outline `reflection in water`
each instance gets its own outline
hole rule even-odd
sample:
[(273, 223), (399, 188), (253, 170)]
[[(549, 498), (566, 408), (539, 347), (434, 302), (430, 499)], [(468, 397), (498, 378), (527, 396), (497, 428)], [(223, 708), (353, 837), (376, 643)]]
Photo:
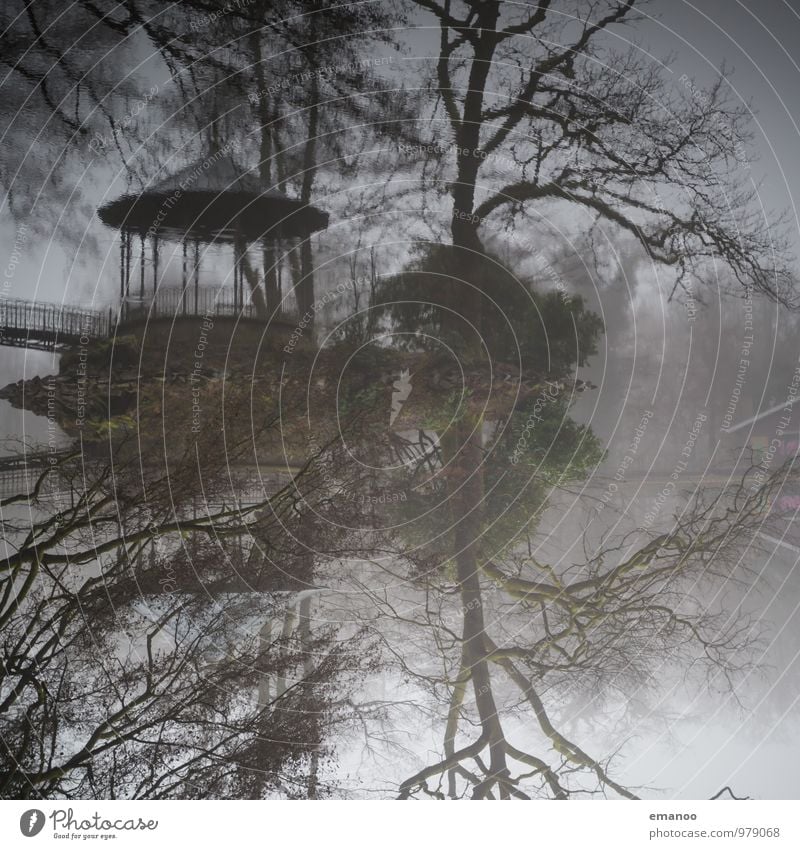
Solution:
[[(723, 77), (702, 91), (618, 37), (625, 27), (650, 32), (630, 2), (323, 4), (126, 2), (124, 10), (99, 0), (56, 11), (46, 2), (1, 10), (0, 45), (8, 70), (0, 108), (8, 128), (0, 172), (15, 233), (0, 292), (0, 344), (27, 357), (4, 361), (0, 399), (8, 443), (0, 460), (0, 764), (0, 796), (7, 798), (282, 798), (359, 797), (512, 799), (713, 795), (727, 784), (739, 794), (791, 794), (763, 775), (741, 788), (755, 744), (733, 765), (730, 728), (748, 728), (761, 744), (796, 704), (797, 652), (785, 635), (796, 623), (797, 393), (794, 260), (749, 175), (750, 113)], [(719, 764), (707, 770), (671, 754), (712, 739)], [(790, 682), (774, 694), (770, 663)], [(730, 721), (730, 707), (753, 710), (746, 722)]]
[[(479, 347), (449, 322), (446, 300), (422, 302), (418, 295), (459, 258), (440, 247), (374, 291), (372, 328), (344, 329), (327, 345), (285, 344), (288, 330), (195, 317), (140, 325), (129, 334), (64, 353), (59, 374), (6, 388), (11, 403), (55, 420), (66, 439), (57, 452), (27, 453), (27, 492), (3, 498), (6, 534), (13, 547), (5, 565), (4, 629), (16, 648), (6, 659), (5, 738), (10, 756), (3, 794), (54, 796), (314, 796), (363, 790), (344, 778), (358, 760), (371, 792), (458, 797), (570, 797), (598, 791), (633, 797), (637, 789), (620, 783), (610, 752), (624, 741), (625, 728), (659, 712), (647, 698), (666, 655), (698, 685), (703, 676), (732, 688), (756, 651), (757, 632), (735, 606), (733, 587), (749, 579), (738, 558), (775, 514), (768, 508), (784, 474), (698, 490), (666, 533), (640, 521), (599, 529), (593, 519), (614, 505), (586, 481), (603, 456), (597, 438), (569, 417), (574, 399), (587, 387), (574, 372), (595, 351), (601, 326), (579, 299), (532, 293), (493, 257), (469, 265), (472, 285), (491, 289), (491, 309), (483, 310)], [(559, 537), (548, 508), (570, 494), (571, 511), (583, 505), (582, 533), (561, 553), (545, 550)], [(198, 333), (203, 339), (202, 369), (194, 358)], [(547, 349), (515, 340), (547, 338)]]

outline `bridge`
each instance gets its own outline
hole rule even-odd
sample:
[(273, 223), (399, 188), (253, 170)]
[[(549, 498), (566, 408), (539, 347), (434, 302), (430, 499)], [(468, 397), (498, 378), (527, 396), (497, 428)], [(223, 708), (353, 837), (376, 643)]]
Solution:
[[(99, 339), (111, 339), (130, 325), (157, 320), (212, 316), (218, 318), (267, 322), (266, 318), (257, 314), (256, 306), (252, 303), (242, 303), (230, 288), (206, 287), (160, 287), (154, 296), (143, 298), (127, 297), (115, 311), (112, 307), (101, 309), (19, 299), (0, 298), (0, 345), (51, 351), (64, 350)], [(281, 313), (270, 317), (269, 323), (291, 323), (295, 317), (288, 313)]]
[[(42, 473), (48, 468), (52, 461), (57, 462), (66, 455), (67, 451), (59, 451), (52, 453), (43, 451), (39, 452), (31, 452), (0, 457), (0, 497), (7, 497), (19, 494), (27, 494), (31, 492)], [(48, 476), (46, 491), (49, 495), (53, 488), (52, 476)]]
[(79, 344), (82, 339), (108, 338), (115, 324), (112, 310), (104, 311), (44, 302), (33, 302), (20, 299), (0, 299), (0, 345), (46, 350), (60, 350)]

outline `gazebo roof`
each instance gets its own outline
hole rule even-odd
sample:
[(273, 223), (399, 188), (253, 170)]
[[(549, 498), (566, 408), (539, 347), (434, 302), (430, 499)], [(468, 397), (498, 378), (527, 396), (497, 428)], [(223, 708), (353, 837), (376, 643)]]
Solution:
[(143, 235), (155, 235), (169, 240), (196, 239), (205, 242), (233, 242), (237, 236), (249, 242), (290, 237), (304, 237), (328, 226), (328, 213), (292, 198), (275, 189), (262, 190), (257, 174), (241, 170), (229, 155), (214, 155), (192, 164), (138, 194), (127, 194), (101, 207), (97, 213), (105, 225)]

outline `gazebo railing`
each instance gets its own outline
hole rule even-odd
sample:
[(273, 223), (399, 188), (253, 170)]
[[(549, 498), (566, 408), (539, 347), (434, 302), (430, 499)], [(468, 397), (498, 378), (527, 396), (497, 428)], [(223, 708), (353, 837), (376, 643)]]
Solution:
[[(238, 317), (244, 319), (259, 319), (255, 304), (249, 301), (241, 304), (233, 289), (208, 286), (195, 287), (190, 285), (185, 288), (179, 287), (159, 287), (155, 294), (151, 294), (143, 299), (128, 297), (123, 304), (121, 310), (121, 323), (141, 318), (163, 318), (189, 316)], [(288, 319), (294, 317), (287, 312), (275, 316), (273, 320)]]
[[(51, 350), (92, 339), (106, 339), (113, 335), (121, 325), (134, 321), (187, 316), (229, 317), (263, 321), (252, 302), (242, 303), (231, 288), (187, 286), (184, 290), (180, 287), (160, 287), (156, 293), (141, 300), (131, 297), (126, 298), (116, 311), (110, 308), (101, 309), (19, 299), (0, 298), (0, 345), (18, 346)], [(296, 317), (291, 311), (284, 311), (270, 317), (269, 322), (294, 322)]]

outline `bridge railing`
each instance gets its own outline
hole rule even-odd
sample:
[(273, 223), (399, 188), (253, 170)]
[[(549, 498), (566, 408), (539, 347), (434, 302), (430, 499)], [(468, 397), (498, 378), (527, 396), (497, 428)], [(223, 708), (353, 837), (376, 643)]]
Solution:
[[(284, 459), (277, 457), (268, 463), (263, 461), (261, 466), (249, 464), (231, 465), (227, 474), (216, 475), (204, 485), (210, 488), (205, 492), (197, 492), (192, 499), (196, 511), (204, 506), (216, 509), (224, 503), (230, 507), (234, 504), (244, 507), (263, 502), (290, 483), (298, 467), (284, 468)], [(4, 497), (31, 492), (42, 473), (49, 469), (50, 473), (43, 494), (49, 494), (59, 490), (63, 483), (55, 466), (74, 453), (74, 448), (62, 447), (55, 450), (36, 450), (0, 456), (0, 496)]]
[(36, 336), (46, 335), (70, 340), (79, 339), (83, 336), (92, 338), (108, 336), (112, 325), (112, 315), (110, 311), (66, 306), (61, 304), (4, 298), (0, 300), (0, 335), (11, 337), (18, 337), (28, 334)]
[[(0, 497), (5, 498), (16, 495), (29, 495), (33, 490), (40, 477), (50, 465), (66, 456), (66, 451), (16, 454), (7, 456), (0, 456)], [(48, 496), (58, 491), (59, 487), (57, 478), (52, 474), (47, 477), (41, 491), (41, 496)]]
[[(130, 296), (123, 301), (117, 310), (69, 306), (61, 304), (10, 298), (0, 299), (0, 344), (36, 346), (37, 342), (46, 348), (51, 348), (61, 343), (71, 344), (86, 336), (90, 339), (111, 337), (119, 326), (134, 321), (188, 316), (236, 317), (244, 319), (258, 319), (255, 305), (248, 301), (243, 304), (236, 298), (232, 289), (208, 286), (200, 287), (160, 287), (156, 293), (140, 300)], [(271, 317), (271, 321), (295, 322), (296, 316), (287, 310)]]

